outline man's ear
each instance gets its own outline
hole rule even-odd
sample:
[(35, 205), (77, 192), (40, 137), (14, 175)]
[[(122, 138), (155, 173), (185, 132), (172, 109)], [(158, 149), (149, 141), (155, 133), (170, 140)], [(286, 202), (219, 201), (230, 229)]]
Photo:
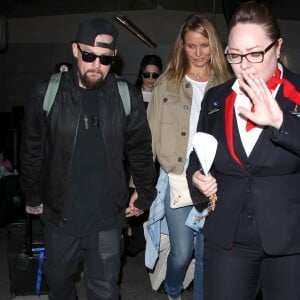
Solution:
[(72, 43), (72, 47), (73, 57), (78, 58), (78, 52), (79, 52), (78, 48), (77, 43), (73, 42), (75, 43)]

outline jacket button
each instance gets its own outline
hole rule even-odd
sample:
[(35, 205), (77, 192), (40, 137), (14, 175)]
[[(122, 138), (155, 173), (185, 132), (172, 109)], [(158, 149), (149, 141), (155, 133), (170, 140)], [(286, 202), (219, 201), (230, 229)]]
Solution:
[(168, 100), (168, 98), (166, 96), (164, 99), (163, 97), (163, 102), (165, 102), (165, 104)]
[(190, 88), (191, 86), (191, 84), (190, 83), (186, 83), (186, 88)]
[(182, 157), (179, 157), (178, 160), (178, 162), (182, 162), (183, 161)]
[(184, 109), (187, 110), (189, 109), (189, 106), (188, 105), (184, 105)]
[(182, 137), (183, 136), (186, 136), (186, 132), (182, 131), (184, 132), (181, 132)]

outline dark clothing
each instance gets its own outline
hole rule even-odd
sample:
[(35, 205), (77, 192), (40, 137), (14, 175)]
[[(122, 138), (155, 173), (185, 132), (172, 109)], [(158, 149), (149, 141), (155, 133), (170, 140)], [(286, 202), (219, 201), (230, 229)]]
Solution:
[[(218, 140), (218, 147), (211, 174), (216, 178), (218, 185), (216, 210), (207, 217), (204, 227), (204, 236), (211, 241), (225, 248), (230, 247), (234, 241), (241, 210), (248, 201), (253, 201), (253, 209), (256, 219), (258, 231), (264, 251), (271, 255), (284, 255), (300, 253), (300, 192), (298, 188), (300, 180), (300, 140), (299, 136), (300, 118), (290, 113), (294, 110), (295, 103), (283, 96), (282, 84), (279, 88), (276, 98), (283, 112), (283, 123), (280, 130), (269, 127), (265, 127), (259, 137), (249, 157), (247, 157), (240, 138), (236, 120), (233, 124), (233, 138), (235, 151), (243, 165), (238, 164), (230, 154), (225, 133), (225, 98), (229, 95), (234, 79), (221, 85), (210, 89), (207, 93), (202, 103), (201, 113), (197, 131), (203, 131), (211, 134)], [(187, 173), (188, 180), (192, 197), (195, 203), (207, 201), (206, 197), (197, 190), (191, 183), (194, 172), (199, 169), (199, 162), (194, 151), (192, 152)], [(284, 67), (283, 76), (295, 85), (296, 89), (300, 91), (300, 77)]]
[(117, 229), (92, 233), (83, 238), (79, 239), (67, 234), (59, 227), (53, 224), (45, 222), (45, 241), (47, 246), (45, 254), (47, 258), (43, 265), (43, 272), (51, 292), (49, 298), (51, 300), (76, 300), (76, 284), (73, 279), (75, 273), (79, 273), (78, 265), (82, 260), (86, 284), (86, 291), (88, 300), (104, 300), (119, 299), (119, 289), (117, 283), (119, 278), (120, 262), (120, 252), (121, 230)]
[[(283, 113), (283, 123), (279, 130), (266, 126), (262, 131), (249, 156), (245, 152), (240, 136), (236, 118), (233, 111), (233, 125), (231, 129), (228, 123), (230, 112), (225, 99), (231, 92), (234, 79), (208, 91), (202, 103), (201, 113), (197, 131), (202, 131), (213, 135), (218, 140), (218, 148), (211, 172), (216, 179), (218, 184), (216, 208), (206, 219), (203, 231), (205, 238), (204, 261), (204, 298), (211, 300), (227, 299), (234, 300), (253, 300), (260, 287), (264, 299), (269, 300), (294, 299), (300, 299), (300, 290), (296, 280), (300, 275), (300, 189), (298, 188), (300, 180), (300, 140), (299, 136), (300, 118), (291, 113), (295, 107), (295, 103), (284, 97), (282, 84), (276, 95), (276, 99)], [(201, 204), (207, 202), (207, 198), (192, 185), (192, 176), (200, 167), (196, 154), (192, 152), (187, 174), (190, 191), (197, 208), (201, 209)], [(300, 91), (300, 77), (283, 67), (283, 77), (290, 81)], [(236, 152), (232, 156), (232, 147)]]
[(204, 254), (204, 299), (215, 300), (245, 300), (262, 299), (256, 297), (260, 288), (263, 299), (280, 300), (287, 299), (296, 300), (300, 299), (299, 285), (300, 267), (300, 255), (271, 256), (265, 253), (259, 238), (255, 220), (244, 219), (244, 224), (240, 227), (239, 234), (236, 238), (234, 245), (231, 249), (226, 249), (206, 239)]
[[(68, 196), (70, 185), (70, 175), (71, 165), (74, 154), (74, 149), (78, 135), (78, 129), (82, 107), (82, 94), (79, 88), (76, 70), (72, 73), (68, 72), (62, 74), (60, 85), (52, 108), (47, 118), (42, 108), (44, 96), (48, 82), (39, 83), (34, 89), (25, 109), (23, 131), (20, 154), (22, 172), (21, 185), (25, 195), (27, 206), (37, 206), (42, 203), (44, 204), (44, 214), (46, 218), (62, 227), (68, 222), (67, 213), (70, 207)], [(100, 124), (103, 136), (107, 166), (106, 179), (106, 195), (103, 207), (113, 205), (114, 224), (121, 226), (124, 222), (124, 210), (128, 202), (128, 190), (123, 163), (123, 153), (127, 158), (139, 198), (135, 203), (137, 207), (144, 210), (150, 206), (156, 194), (154, 185), (155, 179), (155, 168), (153, 161), (151, 146), (151, 134), (149, 129), (143, 104), (141, 92), (132, 86), (128, 85), (131, 97), (131, 114), (126, 118), (122, 101), (119, 94), (116, 79), (110, 73), (105, 80), (102, 87), (97, 90), (97, 94), (101, 102), (99, 106)]]
[(78, 132), (73, 157), (70, 174), (70, 183), (68, 201), (71, 204), (65, 218), (70, 221), (65, 223), (64, 228), (69, 233), (76, 236), (83, 236), (92, 230), (99, 230), (102, 228), (108, 229), (116, 226), (113, 215), (113, 206), (111, 202), (105, 202), (106, 196), (106, 178), (107, 168), (105, 148), (101, 126), (98, 121), (100, 119), (99, 114), (99, 105), (101, 105), (101, 100), (97, 95), (97, 90), (91, 90), (81, 89), (83, 97), (82, 110), (79, 123)]
[(43, 111), (43, 100), (47, 85), (47, 81), (36, 86), (26, 106), (20, 155), (22, 168), (21, 183), (28, 206), (39, 206), (42, 202), (44, 207), (43, 218), (45, 225), (45, 237), (46, 261), (44, 265), (44, 273), (50, 289), (50, 300), (76, 300), (74, 276), (80, 262), (83, 261), (86, 280), (87, 295), (89, 300), (117, 300), (119, 296), (118, 277), (120, 269), (120, 246), (122, 226), (125, 225), (125, 209), (128, 204), (128, 183), (126, 179), (124, 167), (124, 157), (126, 157), (139, 197), (134, 206), (144, 210), (149, 208), (156, 194), (155, 185), (155, 168), (151, 146), (151, 136), (140, 91), (129, 85), (131, 104), (131, 114), (126, 117), (124, 107), (119, 92), (115, 76), (109, 74), (100, 89), (84, 90), (78, 86), (77, 74), (68, 72), (62, 74), (60, 85), (52, 108), (47, 117)]

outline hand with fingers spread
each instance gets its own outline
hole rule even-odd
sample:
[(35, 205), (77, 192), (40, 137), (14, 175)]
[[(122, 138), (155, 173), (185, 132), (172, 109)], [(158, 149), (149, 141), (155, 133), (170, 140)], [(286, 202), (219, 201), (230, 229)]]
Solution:
[[(190, 156), (186, 174), (195, 207), (200, 211), (208, 199), (208, 210), (203, 229), (205, 239), (204, 246), (203, 266), (204, 274), (203, 299), (224, 299), (224, 295), (231, 299), (255, 299), (259, 288), (263, 292), (264, 300), (283, 299), (296, 300), (300, 299), (300, 287), (299, 283), (300, 271), (300, 204), (299, 200), (300, 188), (300, 116), (295, 109), (300, 105), (300, 75), (293, 72), (285, 64), (285, 57), (282, 53), (283, 38), (276, 21), (267, 7), (259, 1), (250, 1), (240, 4), (232, 15), (228, 28), (228, 42), (225, 53), (228, 62), (231, 66), (235, 78), (208, 91), (203, 99), (197, 131), (212, 135), (219, 142), (211, 171), (213, 175), (205, 176), (198, 171), (202, 164), (197, 155), (196, 149)], [(282, 276), (283, 270), (294, 276)], [(210, 148), (203, 142), (203, 148)]]
[(252, 74), (248, 74), (244, 72), (239, 80), (240, 87), (242, 88), (251, 100), (254, 106), (254, 110), (252, 111), (240, 106), (238, 109), (239, 113), (256, 124), (263, 126), (271, 126), (275, 128), (279, 129), (282, 123), (283, 119), (283, 114), (277, 102), (273, 96), (266, 83), (261, 79)]

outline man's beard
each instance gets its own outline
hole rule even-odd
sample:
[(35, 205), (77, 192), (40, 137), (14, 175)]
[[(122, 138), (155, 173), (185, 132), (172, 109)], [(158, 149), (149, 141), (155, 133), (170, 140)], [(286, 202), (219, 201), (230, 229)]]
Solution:
[(90, 71), (89, 69), (88, 71), (83, 74), (82, 74), (79, 72), (78, 71), (80, 79), (83, 85), (86, 89), (95, 89), (100, 88), (103, 84), (104, 80), (104, 76), (103, 76), (102, 72), (98, 72), (94, 70), (93, 71), (93, 72), (97, 72), (97, 74), (101, 75), (98, 79), (94, 80), (91, 80), (88, 75), (88, 74)]

